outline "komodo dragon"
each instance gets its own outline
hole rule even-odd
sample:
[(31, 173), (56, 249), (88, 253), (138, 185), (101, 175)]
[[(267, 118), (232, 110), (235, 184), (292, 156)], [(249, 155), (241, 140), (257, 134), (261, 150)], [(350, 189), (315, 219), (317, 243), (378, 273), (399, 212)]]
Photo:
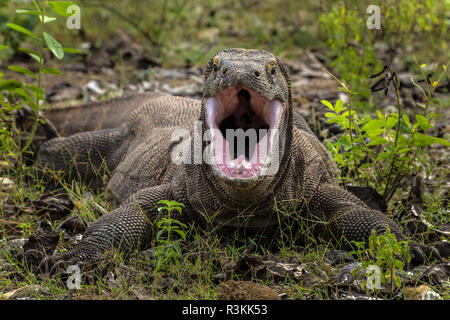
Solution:
[[(55, 138), (43, 144), (38, 153), (37, 167), (62, 171), (67, 179), (78, 177), (84, 181), (100, 184), (105, 173), (111, 173), (106, 189), (119, 207), (91, 224), (80, 243), (71, 250), (45, 257), (40, 264), (41, 270), (48, 267), (52, 273), (60, 267), (75, 264), (96, 265), (107, 251), (118, 250), (125, 253), (146, 246), (155, 234), (155, 221), (159, 219), (158, 202), (163, 199), (174, 200), (185, 205), (182, 214), (174, 217), (183, 222), (212, 227), (219, 232), (238, 230), (266, 232), (270, 237), (280, 233), (277, 229), (289, 224), (291, 228), (299, 230), (310, 220), (320, 221), (312, 232), (318, 237), (326, 236), (343, 242), (367, 240), (372, 230), (383, 234), (388, 227), (399, 239), (406, 239), (396, 224), (383, 213), (371, 209), (354, 195), (338, 187), (337, 168), (328, 152), (311, 131), (303, 118), (294, 117), (289, 77), (285, 66), (272, 54), (262, 50), (227, 49), (215, 54), (205, 69), (203, 97), (201, 101), (162, 94), (148, 94), (137, 100), (139, 104), (124, 123), (114, 128), (79, 133), (66, 137)], [(233, 142), (226, 140), (226, 129), (270, 129), (258, 136), (257, 144), (247, 143), (245, 152), (233, 152)], [(439, 256), (434, 248), (414, 244), (412, 254), (420, 261), (424, 261), (424, 253)], [(177, 154), (186, 156), (178, 159), (192, 161), (175, 162)], [(173, 132), (184, 133), (174, 138)]]

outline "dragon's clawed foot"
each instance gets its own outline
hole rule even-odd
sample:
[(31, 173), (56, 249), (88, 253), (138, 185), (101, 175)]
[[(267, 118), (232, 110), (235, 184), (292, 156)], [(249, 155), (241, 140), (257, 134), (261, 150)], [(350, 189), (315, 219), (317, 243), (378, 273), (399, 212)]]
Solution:
[(79, 244), (77, 247), (67, 251), (47, 256), (43, 253), (36, 250), (30, 250), (24, 253), (24, 262), (29, 266), (34, 266), (34, 272), (44, 274), (48, 273), (50, 277), (54, 276), (67, 274), (74, 270), (85, 271), (93, 269), (103, 270), (107, 264), (108, 260), (108, 253), (104, 252), (98, 248), (94, 247), (91, 243)]
[(413, 245), (412, 243), (410, 250), (411, 260), (410, 264), (413, 265), (420, 265), (432, 262), (432, 261), (436, 261), (441, 262), (442, 260), (441, 256), (438, 250), (433, 246), (432, 246), (421, 244), (414, 243)]

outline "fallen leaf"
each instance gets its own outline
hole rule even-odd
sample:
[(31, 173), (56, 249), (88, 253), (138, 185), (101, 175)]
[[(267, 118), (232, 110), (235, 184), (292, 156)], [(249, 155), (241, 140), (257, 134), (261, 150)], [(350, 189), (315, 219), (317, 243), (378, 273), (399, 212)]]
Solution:
[(20, 288), (16, 289), (12, 291), (7, 292), (1, 295), (0, 296), (0, 300), (6, 300), (10, 299), (10, 297), (14, 295), (19, 289), (20, 291)]
[(29, 238), (27, 242), (25, 243), (23, 248), (24, 252), (31, 250), (36, 250), (43, 253), (47, 255), (52, 255), (57, 245), (59, 238), (59, 233), (39, 227)]
[(48, 215), (51, 221), (61, 219), (70, 214), (74, 206), (73, 202), (67, 194), (62, 196), (56, 197), (48, 195), (39, 200), (35, 200), (31, 201), (31, 205), (35, 208), (36, 212), (39, 216)]

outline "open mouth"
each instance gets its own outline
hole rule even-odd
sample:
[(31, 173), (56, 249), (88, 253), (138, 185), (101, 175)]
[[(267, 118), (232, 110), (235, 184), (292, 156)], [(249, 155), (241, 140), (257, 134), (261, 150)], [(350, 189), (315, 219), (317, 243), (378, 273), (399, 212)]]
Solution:
[(211, 134), (211, 162), (214, 169), (222, 176), (232, 180), (241, 179), (252, 179), (265, 174), (272, 161), (278, 141), (276, 140), (278, 127), (282, 112), (282, 104), (277, 100), (268, 100), (254, 91), (243, 87), (233, 86), (223, 90), (213, 97), (208, 98), (206, 102), (207, 116), (207, 121)]

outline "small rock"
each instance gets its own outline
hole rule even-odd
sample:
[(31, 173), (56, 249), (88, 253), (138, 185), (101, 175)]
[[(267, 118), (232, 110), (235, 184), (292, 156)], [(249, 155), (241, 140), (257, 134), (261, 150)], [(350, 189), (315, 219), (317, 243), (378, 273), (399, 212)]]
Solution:
[(432, 290), (429, 286), (425, 285), (419, 285), (421, 286), (413, 287), (405, 287), (402, 291), (404, 295), (405, 300), (441, 300), (442, 298), (439, 294)]
[(294, 278), (299, 279), (302, 275), (305, 265), (301, 264), (291, 263), (283, 263), (271, 261), (265, 261), (264, 263), (268, 271), (274, 278), (281, 279), (291, 276)]
[(22, 238), (16, 238), (18, 239), (13, 239), (9, 240), (3, 239), (0, 241), (0, 247), (3, 249), (5, 249), (10, 252), (19, 252), (23, 250), (23, 247), (27, 240), (28, 239)]
[(164, 83), (161, 87), (161, 91), (169, 93), (173, 95), (187, 96), (191, 96), (201, 91), (200, 87), (196, 84), (194, 83), (178, 86), (173, 88), (168, 85)]
[(4, 177), (0, 177), (0, 189), (1, 191), (5, 191), (10, 189), (14, 186), (14, 182), (8, 178)]
[(138, 300), (155, 300), (155, 298), (149, 295), (147, 289), (143, 287), (134, 287), (130, 290), (130, 294), (136, 298)]
[(338, 95), (338, 99), (343, 101), (344, 105), (348, 103), (349, 99), (347, 94), (342, 92), (339, 92)]
[(143, 81), (141, 84), (144, 90), (148, 90), (147, 91), (151, 89), (152, 87), (151, 83), (147, 81)]
[(229, 281), (222, 283), (220, 287), (217, 292), (219, 300), (281, 300), (280, 296), (274, 290), (267, 286), (257, 283), (249, 281), (239, 281), (229, 280)]
[(348, 300), (384, 300), (380, 298), (371, 297), (364, 294), (354, 293), (354, 292), (352, 293), (343, 295), (342, 298)]
[(186, 77), (186, 75), (185, 73), (180, 71), (181, 70), (173, 69), (160, 69), (156, 70), (157, 74), (162, 78), (169, 79), (182, 79)]
[(65, 81), (55, 85), (46, 93), (46, 97), (49, 102), (59, 102), (69, 100), (73, 100), (78, 99), (82, 97), (82, 90), (80, 87), (72, 85), (71, 83)]
[(91, 91), (95, 93), (96, 94), (101, 95), (105, 93), (105, 89), (100, 88), (97, 81), (93, 80), (92, 80), (88, 82), (85, 87), (86, 89)]
[(243, 275), (245, 279), (250, 280), (250, 278), (254, 279), (265, 280), (269, 277), (278, 281), (288, 277), (296, 279), (300, 279), (306, 266), (305, 264), (293, 263), (278, 262), (268, 258), (269, 257), (262, 257), (244, 254), (235, 262), (228, 261), (222, 264), (223, 269), (227, 275), (233, 273)]
[(138, 89), (138, 87), (136, 85), (132, 84), (127, 84), (127, 91), (137, 91)]
[(226, 279), (226, 274), (224, 273), (218, 273), (214, 275), (214, 279), (217, 280), (222, 280)]
[(119, 91), (119, 87), (116, 83), (112, 82), (108, 82), (105, 84), (108, 90), (113, 91)]

